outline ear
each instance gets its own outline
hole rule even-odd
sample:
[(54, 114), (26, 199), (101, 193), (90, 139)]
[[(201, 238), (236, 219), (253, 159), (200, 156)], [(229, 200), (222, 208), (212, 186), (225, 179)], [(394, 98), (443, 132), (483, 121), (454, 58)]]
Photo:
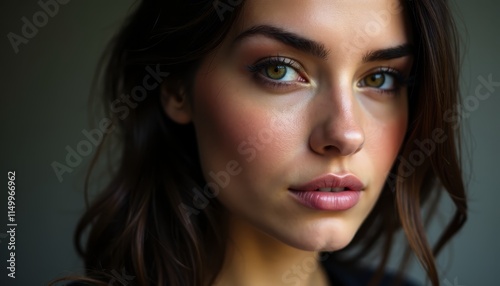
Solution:
[(191, 107), (188, 101), (186, 92), (182, 85), (171, 81), (165, 81), (161, 87), (161, 103), (164, 111), (167, 116), (175, 122), (181, 124), (186, 124), (190, 122), (192, 118), (192, 114)]

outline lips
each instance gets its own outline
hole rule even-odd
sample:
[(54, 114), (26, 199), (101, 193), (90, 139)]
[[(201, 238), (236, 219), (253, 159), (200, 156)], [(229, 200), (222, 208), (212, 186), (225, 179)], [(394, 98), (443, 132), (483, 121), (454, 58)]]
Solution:
[(316, 191), (325, 192), (339, 192), (347, 190), (349, 190), (344, 187), (341, 187), (337, 188), (320, 188)]
[(363, 183), (355, 176), (351, 174), (347, 174), (341, 176), (333, 174), (326, 174), (315, 179), (305, 184), (298, 186), (293, 186), (289, 189), (296, 191), (328, 191), (324, 189), (330, 189), (333, 191), (340, 191), (344, 190), (360, 191), (363, 187)]
[(326, 174), (302, 185), (294, 186), (290, 187), (289, 190), (292, 195), (298, 202), (307, 207), (319, 210), (340, 211), (349, 209), (355, 206), (359, 202), (360, 193), (363, 189), (364, 185), (357, 177), (351, 174), (338, 175), (334, 174)]

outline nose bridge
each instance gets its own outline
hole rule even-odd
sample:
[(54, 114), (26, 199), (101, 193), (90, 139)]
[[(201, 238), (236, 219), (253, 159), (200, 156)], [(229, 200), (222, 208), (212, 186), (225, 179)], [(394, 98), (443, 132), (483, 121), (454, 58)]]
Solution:
[(350, 80), (332, 80), (332, 84), (321, 93), (317, 95), (319, 98), (318, 103), (320, 112), (315, 113), (316, 120), (310, 138), (310, 146), (316, 153), (325, 154), (335, 154), (343, 156), (347, 156), (356, 153), (361, 149), (365, 139), (360, 116), (360, 107), (357, 101)]

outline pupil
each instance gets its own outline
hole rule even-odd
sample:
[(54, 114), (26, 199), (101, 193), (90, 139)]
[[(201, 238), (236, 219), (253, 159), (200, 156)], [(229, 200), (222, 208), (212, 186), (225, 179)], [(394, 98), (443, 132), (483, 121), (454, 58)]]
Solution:
[(371, 85), (375, 87), (379, 87), (384, 84), (385, 79), (384, 75), (380, 74), (375, 74), (369, 77), (370, 85)]
[(280, 79), (284, 77), (286, 73), (286, 70), (284, 66), (279, 66), (270, 66), (267, 70), (267, 75), (271, 78), (276, 79)]

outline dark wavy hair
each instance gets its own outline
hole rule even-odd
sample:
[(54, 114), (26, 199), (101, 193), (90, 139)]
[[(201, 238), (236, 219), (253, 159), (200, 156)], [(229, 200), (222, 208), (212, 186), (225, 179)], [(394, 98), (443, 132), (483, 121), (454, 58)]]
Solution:
[[(112, 119), (114, 131), (106, 135), (91, 165), (87, 181), (108, 146), (118, 153), (109, 183), (92, 202), (79, 222), (75, 234), (75, 242), (78, 252), (84, 260), (87, 273), (80, 281), (106, 285), (110, 278), (104, 269), (117, 269), (134, 276), (134, 283), (141, 285), (211, 285), (220, 271), (225, 254), (226, 233), (222, 206), (214, 198), (206, 208), (198, 209), (193, 207), (194, 190), (206, 184), (198, 160), (197, 145), (192, 124), (178, 125), (165, 115), (160, 103), (160, 88), (190, 87), (193, 75), (202, 59), (221, 43), (244, 6), (244, 1), (171, 0), (167, 1), (141, 0), (106, 50), (98, 75), (106, 116)], [(445, 111), (456, 110), (459, 99), (458, 81), (459, 61), (459, 46), (455, 26), (447, 0), (414, 0), (403, 2), (412, 30), (416, 52), (413, 74), (416, 83), (409, 88), (409, 123), (405, 141), (375, 207), (347, 248), (332, 254), (339, 261), (357, 263), (368, 251), (381, 250), (381, 260), (371, 283), (376, 286), (385, 269), (397, 231), (402, 228), (410, 247), (404, 260), (413, 252), (422, 264), (433, 286), (440, 285), (434, 257), (463, 225), (467, 216), (466, 194), (461, 171), (459, 131), (442, 117)], [(457, 209), (432, 249), (427, 239), (424, 222), (428, 216), (422, 212), (424, 204), (430, 204), (431, 215), (441, 193), (447, 194)], [(416, 149), (414, 142), (433, 137), (436, 130), (448, 139), (433, 145), (433, 149), (410, 173), (404, 163), (410, 160)], [(137, 103), (125, 96), (137, 91), (145, 82), (145, 75), (152, 70), (163, 75), (162, 84), (147, 91)], [(197, 215), (185, 215), (186, 207)], [(120, 143), (114, 145), (106, 145), (110, 142)]]

